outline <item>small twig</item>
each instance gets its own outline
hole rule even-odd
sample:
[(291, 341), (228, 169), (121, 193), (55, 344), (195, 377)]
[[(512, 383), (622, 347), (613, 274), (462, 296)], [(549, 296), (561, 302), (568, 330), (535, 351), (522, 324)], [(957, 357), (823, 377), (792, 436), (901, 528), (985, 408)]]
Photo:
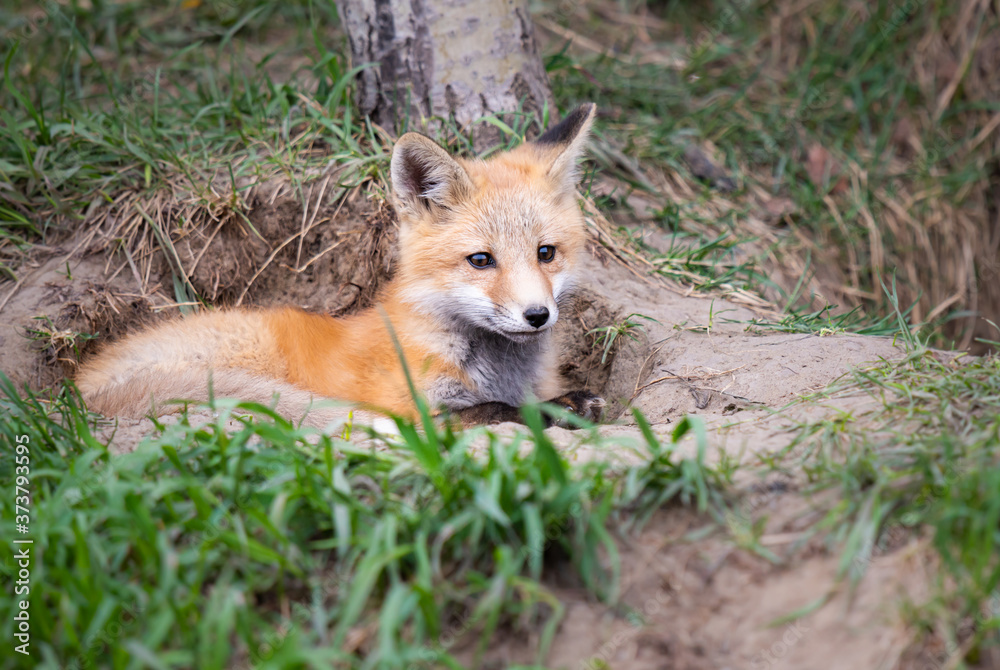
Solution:
[[(541, 17), (535, 17), (534, 23), (548, 31), (579, 46), (624, 64), (630, 64), (614, 54), (612, 49), (578, 33)], [(687, 66), (687, 61), (680, 58), (667, 57), (663, 59), (657, 59), (657, 64), (674, 69), (682, 69)]]
[(155, 312), (159, 312), (166, 309), (176, 308), (184, 306), (201, 306), (201, 303), (196, 301), (192, 302), (172, 302), (156, 306), (151, 307), (151, 311)]
[(168, 263), (180, 276), (183, 281), (186, 290), (190, 290), (192, 295), (197, 296), (197, 292), (184, 268), (179, 255), (176, 250), (171, 239), (168, 231), (160, 228), (159, 213), (157, 219), (154, 219), (145, 212), (141, 205), (137, 204), (135, 206), (140, 215), (144, 218), (163, 249), (165, 257)]
[[(305, 227), (299, 240), (298, 248), (296, 258), (296, 264), (299, 266), (302, 248), (306, 234), (308, 234), (316, 224), (315, 223), (322, 204), (324, 195), (331, 176), (327, 176), (321, 185), (320, 191), (316, 200), (316, 204), (309, 222)], [(346, 199), (342, 199), (334, 215), (328, 219), (321, 220), (320, 222), (335, 219)]]
[(192, 276), (194, 272), (205, 253), (217, 234), (225, 223), (227, 219), (222, 218), (207, 240), (201, 251), (196, 258), (189, 272)]
[(300, 273), (321, 257), (344, 243), (347, 240), (341, 239), (332, 244), (322, 251), (318, 253), (311, 258), (302, 266), (295, 268), (288, 266), (284, 266), (296, 273)]
[(127, 246), (124, 246), (122, 250), (126, 257), (128, 263), (139, 288), (140, 292), (145, 292), (145, 288), (142, 281), (137, 267)]
[(299, 238), (296, 255), (295, 265), (299, 265), (303, 242), (307, 227), (306, 221), (309, 215), (309, 207), (314, 186), (310, 185), (309, 189), (304, 199), (302, 214), (302, 220), (300, 225)]
[(17, 291), (23, 283), (25, 279), (24, 275), (21, 278), (17, 280), (12, 288), (3, 299), (0, 303), (0, 311), (2, 311), (5, 306), (10, 299)]
[[(967, 74), (973, 56), (976, 52), (980, 42), (981, 31), (985, 14), (989, 9), (990, 3), (980, 0), (980, 2), (972, 3), (969, 7), (979, 6), (979, 11), (977, 12), (975, 32), (971, 40), (966, 41), (963, 56), (951, 79), (939, 95), (932, 119), (937, 123), (950, 103), (960, 84)], [(967, 28), (968, 24), (962, 26)]]
[(640, 382), (642, 378), (643, 371), (652, 358), (662, 349), (666, 342), (664, 342), (650, 353), (644, 360), (640, 367), (634, 387), (634, 392), (630, 399), (634, 399), (638, 395)]
[(696, 388), (691, 382), (694, 380), (703, 380), (717, 377), (732, 373), (749, 365), (745, 364), (729, 370), (686, 377), (672, 373), (649, 382), (638, 388), (629, 401), (631, 403), (644, 389), (661, 382), (671, 380), (679, 380), (684, 382), (692, 389)]
[(240, 295), (235, 304), (236, 307), (240, 306), (249, 289), (262, 272), (266, 269), (282, 249), (301, 235), (301, 230), (300, 233), (295, 233), (287, 239), (272, 252), (261, 266), (255, 273), (247, 283)]

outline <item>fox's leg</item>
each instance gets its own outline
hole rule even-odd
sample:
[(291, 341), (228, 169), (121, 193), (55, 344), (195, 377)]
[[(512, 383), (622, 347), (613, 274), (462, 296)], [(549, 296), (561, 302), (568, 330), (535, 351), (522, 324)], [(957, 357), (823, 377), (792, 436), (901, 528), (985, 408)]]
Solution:
[[(569, 392), (549, 400), (548, 403), (562, 407), (568, 411), (592, 422), (599, 422), (606, 403), (604, 399), (586, 390), (578, 390)], [(549, 422), (557, 425), (562, 425), (557, 418), (551, 417)]]
[[(500, 402), (489, 402), (472, 406), (455, 412), (456, 416), (466, 425), (493, 424), (510, 421), (511, 422), (524, 423), (518, 407)], [(568, 392), (547, 402), (562, 407), (566, 410), (590, 421), (597, 422), (605, 405), (604, 399), (586, 390)], [(550, 414), (542, 410), (542, 416), (546, 426), (557, 425), (569, 428), (573, 428), (560, 421), (559, 417)]]

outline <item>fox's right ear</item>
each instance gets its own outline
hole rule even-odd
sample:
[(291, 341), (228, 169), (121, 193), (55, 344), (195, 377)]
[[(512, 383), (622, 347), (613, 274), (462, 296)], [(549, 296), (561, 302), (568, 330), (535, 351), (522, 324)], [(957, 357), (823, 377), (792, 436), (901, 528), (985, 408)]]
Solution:
[(396, 142), (393, 150), (390, 169), (393, 191), (398, 199), (404, 204), (414, 207), (434, 204), (448, 209), (472, 192), (472, 183), (465, 169), (442, 148), (426, 136), (413, 132), (402, 135)]

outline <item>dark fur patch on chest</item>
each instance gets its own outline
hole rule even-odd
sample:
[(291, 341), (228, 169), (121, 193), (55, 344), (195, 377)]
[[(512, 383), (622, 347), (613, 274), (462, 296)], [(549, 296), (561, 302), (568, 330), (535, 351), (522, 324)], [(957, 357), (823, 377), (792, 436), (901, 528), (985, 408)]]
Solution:
[(444, 405), (453, 410), (461, 409), (482, 403), (497, 402), (515, 406), (520, 405), (537, 380), (541, 356), (550, 344), (550, 333), (543, 334), (536, 340), (520, 343), (483, 329), (463, 329), (462, 333), (457, 333), (451, 353), (454, 363), (464, 371), (472, 385), (468, 386), (456, 380), (441, 380), (427, 391), (433, 403)]
[(520, 405), (536, 381), (541, 354), (549, 344), (549, 333), (542, 334), (536, 340), (520, 343), (485, 330), (478, 330), (468, 335), (467, 346), (460, 364), (475, 386), (481, 402), (502, 402), (513, 405)]

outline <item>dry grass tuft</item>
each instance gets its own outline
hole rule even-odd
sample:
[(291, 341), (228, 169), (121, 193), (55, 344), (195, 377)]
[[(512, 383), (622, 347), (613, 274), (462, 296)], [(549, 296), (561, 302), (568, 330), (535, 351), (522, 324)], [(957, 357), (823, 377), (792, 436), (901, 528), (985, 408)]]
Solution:
[[(572, 94), (599, 100), (610, 131), (602, 162), (622, 176), (615, 190), (622, 200), (632, 184), (652, 206), (638, 217), (663, 223), (655, 211), (675, 207), (681, 220), (670, 227), (712, 239), (724, 233), (751, 240), (737, 248), (743, 259), (751, 259), (763, 280), (753, 287), (783, 306), (816, 310), (831, 304), (845, 312), (859, 305), (871, 314), (891, 312), (881, 284), (897, 276), (900, 299), (914, 323), (926, 323), (960, 348), (983, 349), (976, 338), (998, 339), (987, 319), (1000, 323), (1000, 115), (995, 104), (1000, 98), (1000, 8), (987, 0), (964, 0), (954, 6), (900, 0), (888, 4), (782, 1), (736, 4), (721, 14), (686, 7), (644, 5), (645, 17), (624, 15), (608, 2), (560, 4), (539, 21), (552, 51), (565, 47), (556, 81)], [(737, 176), (743, 190), (735, 194), (700, 184), (683, 156), (691, 142), (697, 142)]]
[[(848, 187), (842, 194), (829, 194), (823, 199), (835, 221), (859, 220), (866, 230), (859, 244), (840, 244), (829, 234), (811, 239), (795, 230), (800, 247), (785, 258), (785, 263), (802, 268), (807, 257), (827, 271), (815, 277), (821, 294), (842, 305), (853, 306), (883, 300), (876, 280), (895, 271), (900, 281), (900, 299), (905, 304), (915, 304), (911, 317), (914, 323), (935, 322), (950, 314), (954, 317), (943, 328), (962, 350), (975, 346), (975, 338), (997, 337), (985, 318), (996, 321), (1000, 315), (1000, 157), (1000, 112), (991, 109), (1000, 98), (1000, 80), (995, 73), (1000, 57), (1000, 34), (995, 29), (1000, 9), (985, 0), (963, 0), (956, 14), (940, 22), (926, 21), (916, 49), (908, 50), (898, 70), (914, 73), (925, 99), (937, 101), (933, 108), (910, 108), (898, 119), (884, 154), (876, 157), (867, 145), (854, 146), (857, 160), (842, 158)], [(760, 46), (770, 49), (783, 70), (799, 69), (809, 38), (807, 7), (790, 2), (782, 3), (780, 29)], [(864, 166), (882, 161), (885, 178), (874, 187)], [(850, 3), (849, 10), (865, 21), (866, 3)], [(973, 165), (980, 173), (965, 179), (958, 174)], [(920, 139), (928, 137), (937, 138), (932, 145)]]

